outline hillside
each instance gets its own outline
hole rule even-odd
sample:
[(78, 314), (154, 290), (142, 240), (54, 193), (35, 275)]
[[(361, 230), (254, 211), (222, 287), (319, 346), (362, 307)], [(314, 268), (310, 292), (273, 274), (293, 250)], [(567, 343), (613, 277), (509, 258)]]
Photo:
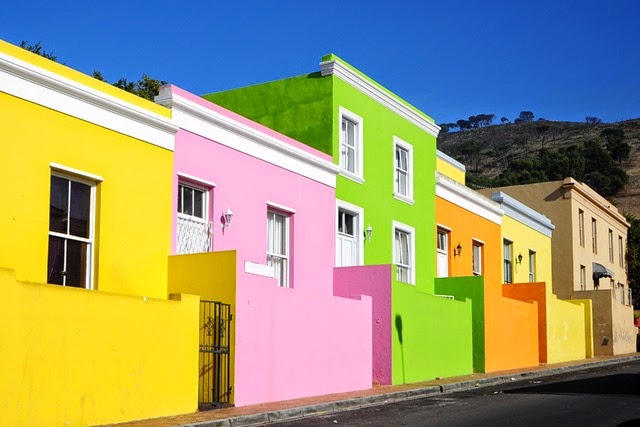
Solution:
[(585, 141), (598, 141), (604, 146), (605, 140), (601, 135), (602, 130), (609, 128), (624, 130), (624, 141), (630, 145), (629, 159), (620, 161), (620, 167), (626, 171), (629, 177), (628, 184), (614, 196), (610, 197), (619, 210), (640, 216), (640, 118), (622, 122), (593, 124), (575, 122), (567, 122), (540, 120), (529, 122), (496, 125), (440, 134), (438, 138), (438, 149), (460, 161), (466, 166), (470, 181), (482, 182), (497, 178), (507, 171), (513, 161), (537, 158), (541, 149), (555, 151), (573, 146), (582, 148)]

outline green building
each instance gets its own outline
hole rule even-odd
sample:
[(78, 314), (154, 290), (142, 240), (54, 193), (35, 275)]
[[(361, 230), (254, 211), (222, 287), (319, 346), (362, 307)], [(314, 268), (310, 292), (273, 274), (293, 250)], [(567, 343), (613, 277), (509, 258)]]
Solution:
[[(331, 155), (342, 170), (337, 178), (336, 223), (336, 267), (333, 290), (340, 295), (364, 294), (373, 297), (373, 381), (385, 384), (423, 381), (439, 377), (469, 374), (472, 370), (471, 302), (444, 298), (433, 293), (436, 271), (435, 173), (436, 169), (436, 139), (439, 129), (432, 119), (336, 56), (328, 55), (322, 58), (319, 72), (203, 96), (211, 101)], [(389, 269), (372, 270), (365, 266), (390, 265)]]

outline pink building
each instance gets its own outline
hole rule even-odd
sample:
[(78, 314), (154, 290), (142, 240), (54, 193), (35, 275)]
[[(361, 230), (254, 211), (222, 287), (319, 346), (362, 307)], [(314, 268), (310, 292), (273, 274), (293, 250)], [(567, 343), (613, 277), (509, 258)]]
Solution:
[[(204, 300), (222, 301), (230, 305), (234, 319), (216, 333), (222, 335), (229, 330), (231, 402), (242, 405), (371, 388), (371, 325), (372, 303), (368, 296), (346, 298), (334, 296), (333, 285), (336, 216), (335, 209), (335, 186), (337, 167), (332, 164), (331, 157), (174, 86), (164, 86), (155, 101), (172, 109), (173, 122), (181, 129), (176, 135), (174, 189), (176, 193), (173, 252), (169, 265), (170, 288), (197, 294)], [(201, 401), (212, 385), (201, 382)], [(215, 363), (201, 367), (201, 378), (206, 370), (221, 368)], [(200, 335), (208, 331), (206, 319)]]

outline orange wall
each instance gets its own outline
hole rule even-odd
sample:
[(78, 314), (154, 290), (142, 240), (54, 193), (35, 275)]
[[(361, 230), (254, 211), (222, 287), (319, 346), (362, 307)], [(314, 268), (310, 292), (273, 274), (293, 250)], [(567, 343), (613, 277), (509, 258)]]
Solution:
[[(450, 228), (449, 239), (449, 276), (455, 277), (472, 275), (472, 238), (484, 241), (483, 253), (484, 299), (485, 372), (524, 367), (537, 365), (539, 360), (538, 319), (538, 304), (534, 301), (526, 302), (504, 297), (502, 291), (502, 247), (501, 226), (439, 197), (436, 197), (436, 219), (438, 224)], [(460, 256), (453, 256), (453, 249), (459, 244), (463, 247)]]
[[(472, 239), (478, 239), (484, 242), (482, 267), (486, 282), (495, 286), (501, 281), (501, 232), (500, 225), (483, 218), (439, 197), (436, 197), (436, 217), (437, 223), (450, 228), (449, 269), (449, 275), (455, 277), (472, 275)], [(453, 248), (459, 244), (463, 247), (460, 256), (453, 256)]]
[(547, 327), (546, 310), (547, 306), (546, 295), (546, 285), (543, 281), (536, 283), (527, 283), (509, 284), (503, 285), (503, 293), (505, 296), (526, 301), (535, 300), (538, 304), (538, 332), (540, 363), (547, 363)]

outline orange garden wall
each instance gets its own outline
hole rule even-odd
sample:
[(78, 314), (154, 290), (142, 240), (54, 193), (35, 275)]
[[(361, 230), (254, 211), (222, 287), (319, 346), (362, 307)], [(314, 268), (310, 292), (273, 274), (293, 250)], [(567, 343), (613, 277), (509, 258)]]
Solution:
[[(440, 197), (436, 197), (436, 219), (438, 224), (450, 229), (449, 236), (449, 277), (473, 276), (472, 255), (472, 241), (475, 239), (483, 242), (482, 270), (484, 281), (481, 294), (472, 295), (469, 288), (458, 287), (445, 280), (436, 281), (436, 293), (449, 294), (461, 299), (470, 298), (473, 302), (474, 350), (474, 370), (487, 372), (538, 365), (539, 361), (538, 318), (538, 304), (534, 301), (521, 301), (503, 296), (502, 282), (502, 241), (500, 224), (479, 215)], [(461, 255), (453, 256), (453, 249), (459, 242), (462, 248)], [(483, 337), (484, 342), (479, 346), (477, 340)], [(476, 330), (483, 327), (484, 331)]]

